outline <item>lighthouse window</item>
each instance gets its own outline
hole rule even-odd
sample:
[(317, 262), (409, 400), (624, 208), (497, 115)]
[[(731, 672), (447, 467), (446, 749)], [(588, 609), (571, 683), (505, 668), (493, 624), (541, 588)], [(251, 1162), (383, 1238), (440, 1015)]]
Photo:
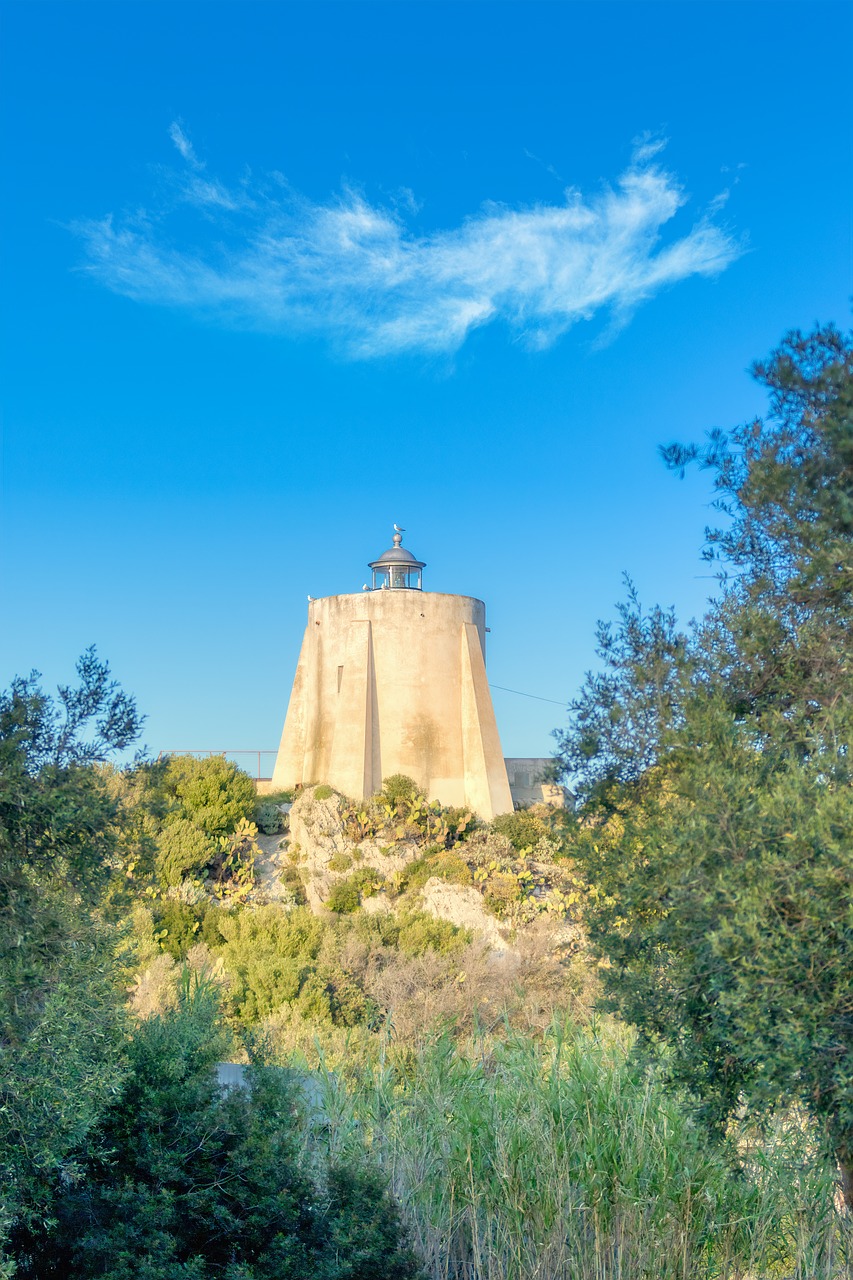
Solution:
[(342, 678), (344, 669), (343, 665), (339, 665), (337, 669), (337, 689), (338, 693), (340, 692), (342, 683)]

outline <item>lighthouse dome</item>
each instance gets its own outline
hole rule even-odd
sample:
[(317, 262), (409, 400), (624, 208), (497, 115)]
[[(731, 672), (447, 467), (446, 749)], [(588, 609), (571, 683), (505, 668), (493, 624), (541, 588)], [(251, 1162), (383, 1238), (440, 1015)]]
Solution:
[(373, 589), (422, 589), (422, 570), (426, 567), (424, 562), (419, 561), (410, 551), (402, 546), (402, 530), (395, 526), (392, 547), (388, 549), (376, 560), (368, 564), (373, 574)]

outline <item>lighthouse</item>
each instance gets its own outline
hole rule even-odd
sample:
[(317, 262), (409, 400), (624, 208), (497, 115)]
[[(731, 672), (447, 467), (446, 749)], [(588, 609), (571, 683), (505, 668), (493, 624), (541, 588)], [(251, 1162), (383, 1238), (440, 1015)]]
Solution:
[(423, 590), (423, 571), (427, 566), (402, 545), (404, 531), (394, 526), (393, 545), (369, 565), (372, 580), (359, 592), (309, 600), (308, 617), (272, 781), (275, 790), (322, 782), (357, 800), (380, 791), (383, 778), (400, 772), (413, 778), (428, 798), (450, 806), (467, 806), (486, 820), (514, 808), (485, 669), (485, 604), (478, 598)]

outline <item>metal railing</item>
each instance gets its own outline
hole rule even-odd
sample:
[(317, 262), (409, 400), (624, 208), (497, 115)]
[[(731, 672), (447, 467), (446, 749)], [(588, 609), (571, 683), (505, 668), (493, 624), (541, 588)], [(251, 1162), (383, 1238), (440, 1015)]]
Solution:
[(257, 765), (256, 780), (266, 780), (271, 777), (272, 769), (268, 775), (263, 775), (261, 771), (261, 757), (275, 757), (277, 753), (276, 749), (268, 750), (255, 750), (243, 749), (227, 750), (205, 749), (169, 749), (158, 752), (158, 760), (165, 756), (175, 756), (188, 755), (200, 758), (206, 758), (216, 756), (227, 758), (247, 755), (256, 757)]

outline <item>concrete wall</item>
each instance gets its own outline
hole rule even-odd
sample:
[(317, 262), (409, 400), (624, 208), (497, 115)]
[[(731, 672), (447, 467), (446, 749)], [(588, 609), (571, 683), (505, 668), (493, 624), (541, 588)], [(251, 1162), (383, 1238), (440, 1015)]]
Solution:
[(573, 807), (574, 799), (570, 791), (561, 785), (545, 781), (546, 774), (554, 760), (550, 758), (505, 758), (505, 764), (513, 802), (518, 807), (525, 807), (532, 804), (545, 803), (553, 807)]
[(379, 590), (310, 601), (306, 629), (272, 781), (274, 789), (322, 781), (357, 799), (378, 792), (384, 777), (400, 772), (415, 779), (428, 797), (449, 805), (467, 805), (486, 819), (513, 808), (484, 663), (485, 605), (472, 597), (408, 590)]

